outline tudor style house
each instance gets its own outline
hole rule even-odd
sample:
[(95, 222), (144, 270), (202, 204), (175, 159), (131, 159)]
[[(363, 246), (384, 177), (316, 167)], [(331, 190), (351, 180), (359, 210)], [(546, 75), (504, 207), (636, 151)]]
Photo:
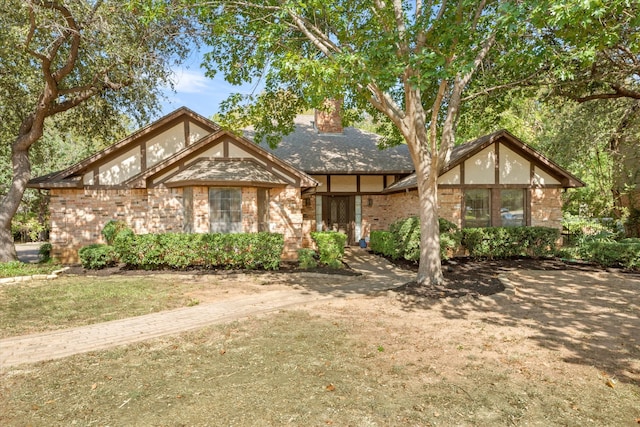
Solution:
[[(350, 245), (367, 236), (371, 230), (384, 229), (398, 219), (417, 214), (418, 202), (414, 170), (406, 145), (378, 150), (379, 135), (352, 128), (343, 128), (337, 114), (317, 112), (314, 116), (298, 116), (295, 130), (274, 150), (253, 142), (249, 130), (243, 138), (221, 129), (216, 124), (186, 108), (181, 108), (100, 152), (62, 171), (32, 179), (28, 186), (50, 190), (50, 206), (52, 255), (66, 263), (77, 262), (79, 247), (102, 241), (101, 230), (110, 219), (123, 220), (137, 233), (183, 232), (188, 233), (269, 231), (283, 234), (286, 241), (282, 260), (296, 260), (298, 249), (313, 245), (309, 234), (315, 230), (337, 230), (347, 234)], [(507, 132), (500, 131), (457, 147), (439, 180), (439, 215), (463, 227), (531, 225), (561, 227), (561, 190), (584, 185), (581, 181)]]

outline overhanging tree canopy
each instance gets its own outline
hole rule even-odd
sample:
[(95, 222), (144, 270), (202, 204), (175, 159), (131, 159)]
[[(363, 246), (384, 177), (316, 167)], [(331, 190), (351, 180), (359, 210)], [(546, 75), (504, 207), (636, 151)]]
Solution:
[(464, 92), (472, 78), (492, 54), (520, 52), (531, 41), (526, 38), (525, 9), (521, 2), (466, 1), (444, 2), (362, 0), (306, 1), (241, 1), (194, 2), (205, 29), (205, 41), (212, 49), (206, 58), (210, 73), (220, 70), (231, 83), (240, 83), (262, 78), (265, 90), (258, 95), (244, 98), (235, 94), (223, 107), (237, 124), (246, 120), (255, 125), (257, 138), (267, 136), (270, 143), (275, 143), (281, 134), (291, 130), (292, 119), (301, 108), (320, 106), (327, 97), (344, 99), (344, 112), (353, 109), (369, 112), (387, 131), (386, 136), (395, 141), (402, 140), (408, 145), (417, 174), (421, 221), (421, 253), (418, 280), (419, 284), (438, 284), (443, 280), (439, 256), (437, 177), (449, 158), (455, 141), (455, 130)]
[(0, 262), (13, 260), (16, 256), (10, 229), (11, 220), (19, 205), (31, 172), (29, 149), (42, 137), (47, 117), (73, 110), (73, 114), (65, 114), (66, 126), (88, 132), (107, 132), (123, 112), (143, 120), (157, 105), (157, 97), (163, 85), (170, 82), (172, 64), (188, 53), (191, 30), (189, 18), (182, 16), (165, 16), (148, 19), (144, 10), (124, 9), (123, 2), (108, 0), (7, 0), (0, 3), (0, 135), (3, 141), (3, 152), (10, 151), (12, 170), (11, 184), (2, 196), (0, 211)]

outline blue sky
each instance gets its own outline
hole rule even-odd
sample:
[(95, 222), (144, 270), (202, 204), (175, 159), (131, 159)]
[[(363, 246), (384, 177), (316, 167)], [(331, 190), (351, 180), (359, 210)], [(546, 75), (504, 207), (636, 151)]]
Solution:
[(214, 79), (209, 78), (205, 76), (205, 70), (200, 67), (202, 56), (196, 49), (189, 58), (179, 67), (174, 69), (175, 94), (168, 88), (165, 92), (168, 100), (163, 101), (161, 114), (165, 115), (180, 107), (185, 106), (198, 113), (208, 118), (219, 111), (219, 104), (231, 94), (237, 92), (250, 94), (254, 88), (253, 85), (234, 86), (225, 81), (222, 73), (218, 73)]

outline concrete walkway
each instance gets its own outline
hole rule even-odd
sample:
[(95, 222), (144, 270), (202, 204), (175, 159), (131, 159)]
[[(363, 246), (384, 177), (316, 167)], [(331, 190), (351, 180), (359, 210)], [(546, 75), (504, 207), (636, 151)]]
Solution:
[(362, 295), (395, 287), (414, 279), (415, 274), (397, 269), (382, 258), (374, 256), (359, 248), (349, 248), (344, 261), (353, 269), (364, 274), (354, 280), (346, 280), (343, 286), (323, 286), (322, 275), (318, 275), (318, 286), (308, 286), (301, 290), (293, 289), (289, 290), (271, 291), (253, 295), (233, 298), (218, 302), (205, 304), (114, 321), (63, 330), (9, 338), (0, 340), (0, 370), (23, 364), (62, 358), (81, 353), (106, 349), (115, 346), (129, 344), (167, 335), (179, 333), (207, 326), (271, 312), (283, 309), (349, 295)]

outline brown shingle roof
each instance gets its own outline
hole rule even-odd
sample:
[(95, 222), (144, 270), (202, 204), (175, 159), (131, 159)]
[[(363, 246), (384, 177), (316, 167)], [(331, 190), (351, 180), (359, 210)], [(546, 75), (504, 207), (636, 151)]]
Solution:
[[(265, 142), (259, 145), (282, 159), (309, 174), (333, 174), (378, 173), (401, 174), (412, 173), (414, 169), (407, 146), (401, 145), (382, 150), (378, 149), (379, 135), (351, 127), (345, 127), (343, 133), (319, 133), (313, 124), (314, 117), (310, 115), (299, 115), (295, 121), (295, 130), (292, 134), (285, 136), (276, 149), (270, 149)], [(245, 137), (252, 139), (254, 134), (253, 130), (247, 129), (244, 133)]]
[(286, 186), (288, 182), (266, 169), (263, 165), (252, 159), (199, 159), (186, 168), (169, 178), (163, 183), (168, 187), (178, 187), (194, 185), (250, 185), (258, 187), (277, 187)]

